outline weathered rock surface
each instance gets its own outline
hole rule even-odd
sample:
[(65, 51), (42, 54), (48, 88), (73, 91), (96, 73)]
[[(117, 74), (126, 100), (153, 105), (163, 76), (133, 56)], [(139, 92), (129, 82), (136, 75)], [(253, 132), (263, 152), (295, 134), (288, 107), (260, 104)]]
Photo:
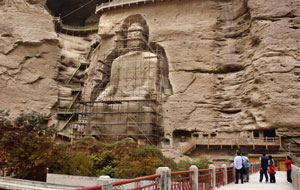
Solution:
[(236, 134), (235, 137), (241, 137), (243, 132), (251, 132), (255, 130), (276, 129), (276, 135), (284, 136), (284, 142), (289, 142), (289, 136), (300, 132), (299, 107), (299, 96), (300, 92), (299, 73), (300, 64), (299, 55), (300, 51), (299, 24), (299, 12), (300, 2), (293, 0), (284, 1), (276, 0), (271, 2), (251, 0), (215, 1), (209, 0), (201, 1), (193, 0), (188, 3), (184, 1), (171, 1), (119, 10), (104, 13), (100, 19), (99, 28), (99, 34), (102, 38), (101, 46), (94, 57), (89, 76), (95, 76), (95, 70), (98, 59), (105, 60), (115, 47), (115, 31), (119, 30), (124, 20), (130, 16), (139, 14), (145, 19), (149, 28), (149, 41), (156, 42), (165, 49), (169, 67), (169, 76), (174, 94), (167, 97), (163, 104), (164, 112), (163, 124), (165, 137), (170, 137), (175, 146), (180, 140), (173, 136), (175, 130), (192, 131), (197, 131), (201, 133), (217, 133), (223, 132)]
[(57, 60), (59, 51), (57, 35), (54, 30), (50, 15), (45, 10), (40, 4), (33, 1), (9, 0), (1, 1), (0, 10), (0, 69), (1, 85), (0, 101), (1, 109), (10, 109), (13, 115), (22, 111), (29, 111), (34, 110), (45, 114), (50, 115), (52, 109), (55, 105), (57, 101), (57, 84), (55, 80), (57, 76)]
[[(101, 44), (93, 53), (91, 57), (92, 63), (86, 72), (77, 72), (72, 82), (85, 80), (85, 86), (83, 100), (92, 100), (92, 94), (99, 85), (99, 60), (107, 60), (115, 49), (117, 36), (115, 31), (119, 30), (126, 18), (139, 15), (145, 19), (149, 28), (149, 42), (154, 42), (164, 49), (168, 61), (169, 77), (173, 94), (166, 96), (163, 103), (163, 117), (164, 137), (170, 139), (171, 146), (180, 147), (180, 135), (176, 136), (176, 131), (191, 132), (196, 131), (200, 134), (214, 133), (221, 136), (225, 134), (233, 138), (237, 136), (241, 137), (255, 130), (276, 129), (276, 135), (283, 136), (283, 148), (287, 151), (287, 143), (292, 143), (291, 149), (297, 157), (299, 148), (300, 106), (300, 39), (299, 35), (300, 27), (300, 2), (296, 0), (259, 0), (203, 0), (177, 1), (170, 1), (131, 7), (111, 11), (103, 14), (100, 19), (99, 28), (99, 35), (101, 39)], [(1, 0), (0, 5), (0, 85), (1, 89), (0, 98), (1, 109), (10, 109), (14, 114), (24, 110), (34, 110), (54, 116), (56, 107), (68, 107), (68, 103), (73, 98), (70, 88), (59, 86), (57, 82), (66, 83), (76, 68), (76, 64), (82, 56), (86, 56), (90, 43), (97, 36), (91, 36), (84, 38), (55, 34), (50, 16), (37, 1), (9, 0)]]

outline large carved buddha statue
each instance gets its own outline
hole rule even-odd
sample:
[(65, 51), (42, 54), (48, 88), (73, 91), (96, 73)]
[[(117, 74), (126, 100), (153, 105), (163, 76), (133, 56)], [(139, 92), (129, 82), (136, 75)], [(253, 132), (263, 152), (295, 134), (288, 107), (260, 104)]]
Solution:
[(97, 98), (97, 100), (114, 99), (145, 99), (150, 97), (154, 94), (157, 93), (159, 76), (158, 75), (159, 60), (157, 55), (148, 51), (147, 48), (147, 42), (145, 34), (145, 29), (141, 24), (137, 23), (132, 23), (128, 29), (127, 38), (127, 44), (126, 48), (129, 52), (120, 56), (114, 60), (111, 66), (111, 71), (110, 80), (105, 89)]

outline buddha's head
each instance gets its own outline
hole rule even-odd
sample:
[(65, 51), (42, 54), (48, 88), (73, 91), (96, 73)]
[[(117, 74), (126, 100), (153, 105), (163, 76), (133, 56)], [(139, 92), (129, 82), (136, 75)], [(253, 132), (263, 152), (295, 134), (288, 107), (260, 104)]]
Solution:
[(132, 23), (128, 29), (127, 40), (127, 47), (131, 48), (135, 48), (144, 49), (146, 45), (147, 41), (146, 42), (145, 32), (145, 28), (139, 23)]

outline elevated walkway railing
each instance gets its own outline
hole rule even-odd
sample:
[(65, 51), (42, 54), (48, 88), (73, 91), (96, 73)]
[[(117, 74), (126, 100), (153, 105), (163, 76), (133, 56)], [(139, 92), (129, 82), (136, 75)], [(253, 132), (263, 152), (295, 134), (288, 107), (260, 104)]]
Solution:
[[(213, 190), (220, 186), (224, 186), (234, 181), (235, 172), (233, 166), (226, 166), (224, 163), (221, 167), (216, 168), (214, 165), (210, 165), (208, 169), (199, 169), (194, 165), (190, 167), (188, 171), (177, 171), (173, 172), (167, 167), (161, 167), (156, 170), (156, 174), (148, 176), (114, 182), (109, 178), (100, 182), (104, 185), (100, 185), (78, 189), (76, 190), (100, 190), (104, 189), (109, 190), (117, 190), (121, 189), (136, 190), (162, 190), (193, 190), (197, 189), (202, 190)], [(250, 174), (255, 173), (259, 171), (260, 167), (260, 163), (250, 163)]]
[(71, 32), (94, 32), (98, 31), (98, 24), (86, 26), (71, 26), (63, 24), (61, 18), (59, 17), (53, 17), (53, 22), (55, 23), (56, 27), (58, 27), (63, 30)]
[(137, 5), (141, 3), (145, 3), (144, 4), (148, 2), (155, 2), (155, 0), (110, 0), (109, 2), (103, 3), (97, 6), (96, 9), (95, 13), (97, 14), (99, 12), (104, 12), (105, 10), (109, 10), (109, 9), (121, 7), (129, 5), (127, 6), (130, 6), (132, 4), (137, 4)]
[(73, 89), (72, 90), (72, 91), (77, 92), (78, 91), (82, 91), (82, 85), (79, 83), (73, 83), (69, 84), (63, 84), (62, 86), (69, 88)]
[(281, 147), (281, 137), (274, 137), (254, 138), (213, 138), (207, 137), (209, 138), (203, 138), (195, 139), (195, 138), (190, 142), (181, 148), (181, 152), (183, 155), (188, 153), (192, 151), (196, 148), (197, 145), (201, 146), (202, 145), (206, 146), (209, 148), (211, 146), (221, 146), (219, 147), (228, 146), (232, 147), (234, 146), (238, 147), (243, 146), (252, 146), (254, 150), (256, 146), (265, 146), (267, 150), (270, 146), (276, 146)]
[(197, 139), (196, 142), (197, 145), (218, 145), (229, 146), (233, 145), (238, 146), (250, 145), (259, 146), (270, 146), (275, 145), (280, 146), (281, 142), (280, 137), (266, 137), (262, 138), (205, 138)]

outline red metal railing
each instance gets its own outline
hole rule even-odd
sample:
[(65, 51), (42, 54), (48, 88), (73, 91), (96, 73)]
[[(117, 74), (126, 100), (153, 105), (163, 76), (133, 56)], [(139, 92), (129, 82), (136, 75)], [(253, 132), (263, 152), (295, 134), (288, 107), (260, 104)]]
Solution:
[(227, 184), (228, 184), (233, 182), (233, 166), (229, 167), (227, 167)]
[(84, 188), (76, 189), (74, 190), (102, 190), (102, 186), (100, 185), (96, 185), (98, 186), (93, 186)]
[(171, 186), (171, 190), (192, 190), (192, 177), (193, 171), (191, 170), (189, 171), (183, 171), (175, 172), (171, 172), (171, 182), (172, 180)]
[(260, 171), (260, 163), (252, 163), (254, 164), (250, 164), (250, 171), (251, 175), (252, 173), (256, 173), (256, 172)]
[(198, 190), (211, 190), (212, 188), (212, 170), (210, 169), (201, 169), (199, 170), (198, 171)]
[[(131, 190), (160, 190), (158, 183), (161, 177), (160, 173), (153, 175), (115, 182), (113, 184), (113, 190), (124, 190), (122, 189)], [(193, 170), (188, 170), (190, 171), (185, 171), (171, 172), (171, 190), (192, 190), (192, 180)], [(198, 190), (212, 190), (212, 169), (199, 169), (198, 172)], [(215, 177), (216, 179), (216, 187), (219, 187), (225, 184), (224, 177), (224, 169), (225, 168), (221, 167), (216, 169)], [(232, 166), (227, 168), (227, 183), (231, 183), (234, 181), (233, 172), (234, 168)], [(253, 173), (260, 171), (260, 163), (251, 163), (250, 166), (250, 172)], [(102, 190), (102, 185), (97, 185), (99, 186), (95, 186), (79, 189), (82, 190)]]
[[(160, 188), (158, 186), (158, 178), (162, 177), (161, 176), (160, 174), (154, 174), (156, 175), (152, 175), (143, 177), (133, 178), (135, 179), (124, 180), (116, 182), (113, 183), (113, 190), (127, 189), (130, 190), (160, 190)], [(100, 185), (96, 186), (78, 189), (79, 190), (102, 190), (102, 186)]]
[(218, 168), (216, 168), (216, 175), (215, 173), (216, 177), (216, 187), (219, 187), (223, 185), (224, 187), (224, 168), (222, 167)]
[(156, 175), (152, 175), (143, 177), (133, 178), (135, 179), (124, 180), (116, 182), (113, 183), (113, 190), (125, 189), (136, 190), (157, 190), (161, 189), (158, 186), (158, 178), (162, 177), (161, 176), (160, 174), (154, 174)]

